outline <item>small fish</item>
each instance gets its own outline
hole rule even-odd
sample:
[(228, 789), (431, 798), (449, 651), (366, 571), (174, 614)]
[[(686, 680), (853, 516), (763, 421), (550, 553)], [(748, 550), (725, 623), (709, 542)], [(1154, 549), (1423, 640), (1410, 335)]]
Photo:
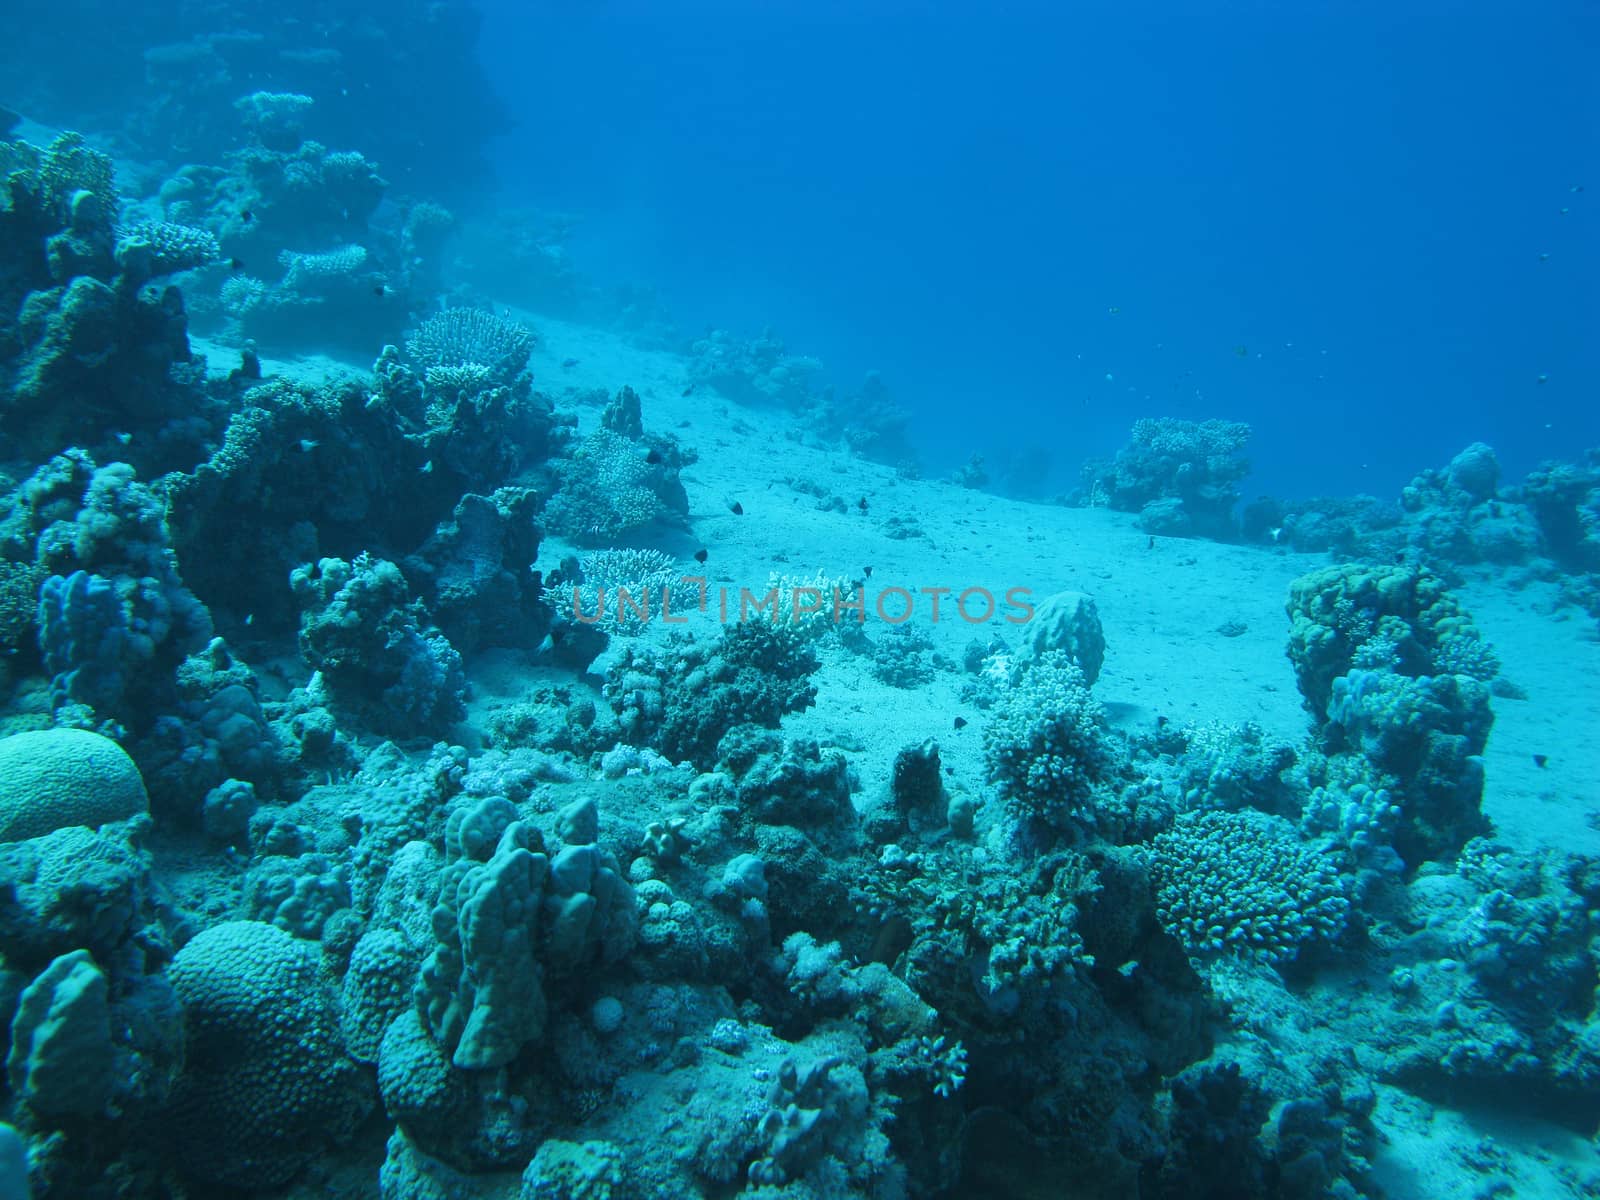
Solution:
[(958, 715), (954, 718), (953, 727), (955, 730), (959, 730), (965, 727), (968, 723), (964, 717)]
[(373, 291), (374, 295), (381, 298), (387, 295), (388, 288), (383, 283), (374, 284)]
[(735, 515), (744, 515), (744, 509), (739, 501), (729, 501), (728, 505), (731, 512)]
[(910, 920), (898, 913), (888, 917), (875, 937), (868, 955), (868, 961), (892, 966), (913, 945), (914, 933)]
[(1536, 378), (1536, 382), (1541, 385), (1548, 383), (1549, 375), (1541, 373)]
[(869, 565), (862, 568), (864, 577), (871, 579), (870, 578), (874, 569)]
[(708, 559), (709, 555), (707, 549), (701, 548), (694, 553), (693, 558), (699, 563), (703, 565)]
[(560, 365), (564, 369), (571, 369), (579, 365), (580, 360), (574, 357), (570, 357), (563, 360)]
[(1248, 347), (1243, 345), (1235, 345), (1233, 349), (1234, 354), (1239, 357), (1244, 358), (1248, 357)]
[(314, 439), (301, 439), (299, 443), (300, 448), (303, 453), (309, 453), (315, 450), (320, 443)]
[(419, 469), (420, 473), (431, 473), (433, 469), (433, 464), (431, 460), (427, 460)]
[(114, 435), (116, 440), (122, 445), (126, 446), (131, 443), (133, 435), (128, 432), (119, 432)]
[(1540, 753), (1535, 753), (1532, 757), (1537, 768), (1546, 768), (1548, 764), (1548, 756)]
[(558, 626), (553, 628), (547, 636), (553, 645), (559, 645), (564, 639), (566, 633), (565, 629)]
[(1121, 311), (1120, 307), (1113, 305), (1108, 308), (1109, 315), (1119, 315)]
[(645, 456), (645, 463), (652, 465), (656, 465), (662, 463), (662, 457), (658, 450), (652, 448)]
[(869, 506), (868, 501), (864, 496), (858, 500), (857, 508), (863, 513), (867, 513)]
[(252, 222), (254, 218), (253, 212), (248, 209), (244, 209), (239, 215), (242, 222), (248, 224)]
[(229, 268), (234, 271), (239, 271), (244, 269), (245, 263), (241, 260), (237, 258), (233, 258), (229, 260)]
[(244, 619), (244, 623), (247, 627), (253, 625), (254, 621), (254, 613), (248, 613)]
[(681, 394), (683, 397), (687, 397), (693, 393), (695, 389), (695, 384), (692, 383), (683, 389)]

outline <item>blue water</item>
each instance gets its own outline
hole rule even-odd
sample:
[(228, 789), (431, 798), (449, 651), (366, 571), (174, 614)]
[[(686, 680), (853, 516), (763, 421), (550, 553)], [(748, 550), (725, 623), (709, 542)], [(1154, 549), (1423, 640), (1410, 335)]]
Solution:
[(1141, 415), (1225, 416), (1254, 425), (1252, 494), (1394, 493), (1422, 466), (1441, 464), (1472, 439), (1494, 444), (1511, 478), (1544, 457), (1568, 456), (1600, 436), (1600, 293), (1600, 103), (1587, 70), (1600, 52), (1600, 12), (1591, 5), (1381, 4), (1213, 4), (1136, 10), (1116, 4), (702, 3), (510, 4), (488, 5), (483, 60), (519, 125), (493, 154), (503, 188), (585, 214), (581, 260), (599, 274), (659, 284), (684, 328), (775, 329), (796, 351), (819, 355), (844, 387), (875, 367), (918, 418), (915, 433), (929, 462), (948, 467), (972, 451), (1049, 444), (1063, 481), (1086, 455), (1111, 453)]

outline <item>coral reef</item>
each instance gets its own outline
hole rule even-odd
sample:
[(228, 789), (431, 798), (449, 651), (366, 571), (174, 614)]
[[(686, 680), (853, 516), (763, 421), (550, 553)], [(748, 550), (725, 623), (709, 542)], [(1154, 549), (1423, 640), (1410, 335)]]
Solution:
[[(838, 393), (775, 336), (678, 338), (649, 288), (594, 285), (569, 255), (571, 218), (485, 219), (465, 204), (491, 115), (470, 50), (474, 7), (415, 4), (318, 16), (183, 2), (133, 28), (123, 12), (82, 33), (71, 92), (28, 60), (28, 22), (0, 50), (7, 81), (32, 102), (88, 113), (117, 96), (124, 171), (82, 136), (0, 144), (0, 1194), (62, 1200), (351, 1193), (405, 1200), (684, 1197), (1216, 1196), (1292, 1200), (1382, 1195), (1381, 1139), (1406, 1103), (1502, 1104), (1590, 1137), (1600, 1120), (1596, 857), (1498, 835), (1485, 816), (1486, 762), (1500, 772), (1491, 701), (1520, 695), (1451, 587), (1529, 588), (1519, 622), (1600, 597), (1596, 454), (1508, 483), (1491, 448), (1476, 442), (1395, 498), (1238, 504), (1247, 425), (1143, 420), (1114, 462), (1090, 468), (1077, 501), (1138, 516), (1043, 509), (955, 487), (1040, 495), (1052, 448), (975, 455), (946, 483), (917, 477), (907, 419), (878, 375)], [(1018, 621), (866, 622), (867, 600), (961, 554), (982, 566), (981, 592), (1032, 561), (1044, 597)], [(1308, 550), (1340, 557), (1289, 585), (1286, 663), (1259, 596), (1223, 596), (1217, 582), (1288, 578)], [(1059, 533), (1130, 540), (1149, 560), (1083, 557)], [(193, 332), (239, 355), (208, 366), (188, 346)], [(1184, 590), (1183, 605), (1141, 608), (1145, 586)], [(1255, 543), (1172, 548), (1157, 533)], [(1507, 652), (1526, 648), (1468, 591)], [(1577, 1165), (1561, 1168), (1573, 1194), (1600, 1186)], [(1194, 653), (1183, 690), (1161, 672)], [(504, 304), (532, 304), (539, 337)], [(930, 573), (917, 594), (961, 594)]]
[(1239, 498), (1238, 486), (1250, 469), (1242, 450), (1252, 431), (1245, 423), (1212, 420), (1199, 423), (1171, 418), (1147, 418), (1135, 422), (1129, 442), (1108, 466), (1088, 468), (1085, 480), (1085, 492), (1120, 510), (1138, 513), (1141, 527), (1151, 534), (1229, 539), (1235, 531), (1234, 508)]
[(682, 449), (674, 437), (646, 434), (641, 421), (639, 397), (631, 388), (623, 387), (602, 414), (600, 427), (572, 448), (571, 455), (555, 464), (560, 486), (543, 513), (550, 530), (585, 545), (607, 546), (639, 533), (658, 523), (680, 525), (687, 512), (687, 497), (679, 478), (680, 470), (694, 461), (694, 452)]
[(714, 765), (723, 737), (743, 725), (775, 727), (783, 714), (810, 706), (816, 693), (808, 678), (819, 664), (802, 633), (754, 620), (732, 626), (714, 643), (687, 640), (674, 643), (667, 651), (626, 649), (607, 673), (605, 692), (629, 741), (656, 749), (672, 761), (689, 761), (702, 768)]

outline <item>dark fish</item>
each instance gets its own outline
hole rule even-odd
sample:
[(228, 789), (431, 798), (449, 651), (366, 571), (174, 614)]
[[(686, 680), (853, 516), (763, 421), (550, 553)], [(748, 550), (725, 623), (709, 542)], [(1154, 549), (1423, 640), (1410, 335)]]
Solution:
[(565, 631), (562, 627), (556, 626), (551, 629), (549, 636), (553, 644), (559, 645), (565, 636)]
[(656, 465), (662, 462), (662, 455), (655, 449), (650, 449), (645, 457), (646, 464)]
[(691, 383), (682, 391), (681, 395), (686, 397), (692, 394), (695, 389), (695, 385)]
[(580, 360), (574, 357), (569, 357), (562, 361), (561, 366), (565, 369), (570, 369), (578, 365)]
[(1548, 755), (1537, 753), (1533, 755), (1534, 764), (1539, 768), (1545, 768), (1548, 764)]
[(876, 935), (868, 956), (870, 961), (892, 966), (911, 946), (914, 939), (913, 928), (909, 919), (898, 913), (888, 917)]
[(387, 289), (385, 285), (381, 283), (374, 285), (373, 290), (374, 295), (381, 297), (385, 296), (387, 293)]
[(229, 266), (231, 270), (236, 271), (243, 270), (245, 266), (244, 262), (236, 257), (229, 260)]
[(966, 719), (958, 715), (954, 719), (953, 727), (957, 730), (964, 728), (968, 723)]
[(870, 565), (863, 567), (863, 574), (866, 578), (870, 578), (872, 574), (873, 569)]
[(731, 501), (729, 504), (730, 511), (735, 515), (744, 515), (744, 511), (741, 503), (737, 501)]
[(1148, 537), (1147, 549), (1155, 549), (1155, 539), (1153, 535)]
[(858, 500), (858, 507), (861, 512), (866, 513), (868, 510), (868, 503), (867, 498), (863, 497)]
[(703, 564), (708, 560), (708, 551), (703, 548), (696, 550), (693, 556), (698, 563)]
[(253, 222), (253, 212), (247, 208), (239, 214), (242, 221), (247, 224)]

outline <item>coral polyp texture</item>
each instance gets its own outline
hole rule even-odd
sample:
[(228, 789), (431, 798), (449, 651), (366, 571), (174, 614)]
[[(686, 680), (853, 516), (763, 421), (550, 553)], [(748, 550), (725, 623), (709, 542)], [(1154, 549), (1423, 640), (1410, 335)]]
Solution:
[(115, 741), (91, 731), (60, 728), (13, 734), (0, 740), (0, 843), (25, 840), (68, 826), (98, 827), (103, 824), (125, 820), (148, 811), (149, 801), (137, 765)]

